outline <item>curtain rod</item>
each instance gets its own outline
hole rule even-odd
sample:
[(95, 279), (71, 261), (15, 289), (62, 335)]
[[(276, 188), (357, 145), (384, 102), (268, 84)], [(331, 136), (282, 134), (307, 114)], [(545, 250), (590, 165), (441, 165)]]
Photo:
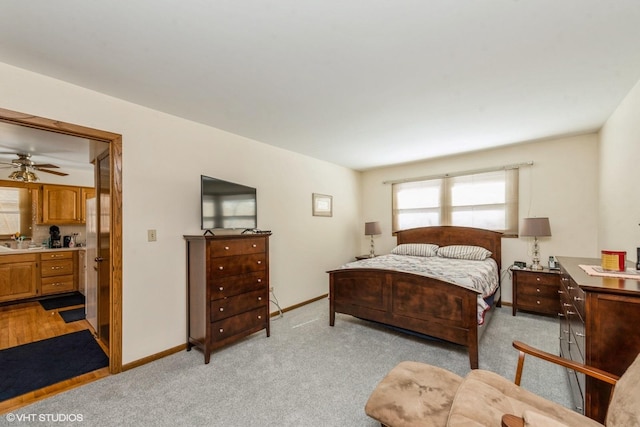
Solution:
[(535, 163), (532, 161), (527, 162), (519, 163), (514, 164), (499, 166), (488, 168), (464, 171), (434, 175), (392, 180), (383, 181), (383, 184), (394, 184), (427, 180), (434, 179), (467, 175), (504, 170), (518, 169), (518, 168), (526, 166), (531, 166)]

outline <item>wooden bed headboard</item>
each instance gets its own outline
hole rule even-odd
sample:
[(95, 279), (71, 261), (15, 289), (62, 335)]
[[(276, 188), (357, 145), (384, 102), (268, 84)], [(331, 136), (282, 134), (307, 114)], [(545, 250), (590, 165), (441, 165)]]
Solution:
[(502, 233), (489, 230), (468, 227), (446, 226), (432, 226), (428, 227), (415, 228), (396, 232), (397, 244), (418, 243), (429, 243), (436, 244), (440, 246), (457, 245), (468, 245), (481, 246), (492, 252), (491, 257), (498, 263), (499, 275), (501, 271), (501, 243)]

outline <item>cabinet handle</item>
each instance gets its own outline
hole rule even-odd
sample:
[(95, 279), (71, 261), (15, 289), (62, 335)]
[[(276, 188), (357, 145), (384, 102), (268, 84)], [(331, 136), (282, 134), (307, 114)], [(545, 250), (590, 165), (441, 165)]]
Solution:
[(573, 290), (575, 288), (572, 286), (567, 286), (568, 291), (569, 290)]
[(564, 294), (564, 291), (560, 290), (556, 291), (559, 293), (557, 294)]
[(585, 334), (578, 332), (576, 332), (575, 335), (581, 337), (585, 337)]
[(567, 315), (574, 315), (575, 313), (575, 312), (568, 310), (567, 313)]
[(584, 299), (580, 297), (574, 297), (574, 301), (584, 301)]
[(558, 315), (557, 313), (558, 317), (564, 317), (566, 316), (562, 313), (558, 313)]
[(219, 290), (222, 291), (225, 289), (223, 287), (219, 287)]
[(567, 303), (563, 303), (563, 306), (566, 307), (572, 307), (572, 305)]
[(223, 312), (224, 310), (223, 306), (222, 308), (221, 306), (219, 309), (220, 312)]
[(51, 270), (59, 270), (65, 268), (62, 266), (53, 266), (52, 265)]

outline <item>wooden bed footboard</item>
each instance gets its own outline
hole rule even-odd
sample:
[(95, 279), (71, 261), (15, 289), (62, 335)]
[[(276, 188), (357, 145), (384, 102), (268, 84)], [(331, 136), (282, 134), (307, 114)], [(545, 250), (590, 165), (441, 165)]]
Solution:
[(471, 369), (478, 368), (477, 292), (469, 289), (431, 278), (408, 273), (375, 269), (345, 269), (330, 271), (330, 325), (335, 326), (335, 313), (342, 313), (442, 339), (468, 348)]

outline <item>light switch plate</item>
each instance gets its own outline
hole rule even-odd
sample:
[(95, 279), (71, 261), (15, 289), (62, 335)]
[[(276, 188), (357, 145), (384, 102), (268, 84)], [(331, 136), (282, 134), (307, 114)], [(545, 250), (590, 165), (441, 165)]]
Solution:
[(148, 241), (151, 242), (155, 242), (157, 239), (157, 234), (155, 229), (152, 229), (148, 230)]

